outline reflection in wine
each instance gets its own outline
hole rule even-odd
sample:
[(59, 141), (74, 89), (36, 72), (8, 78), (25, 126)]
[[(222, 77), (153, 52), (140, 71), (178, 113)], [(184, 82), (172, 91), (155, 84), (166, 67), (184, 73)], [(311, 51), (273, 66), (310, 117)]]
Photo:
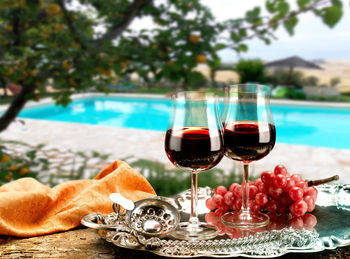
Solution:
[(223, 156), (222, 147), (223, 146), (222, 139), (217, 129), (209, 129), (206, 127), (186, 127), (178, 129), (170, 129), (166, 132), (165, 145), (165, 150), (168, 157), (171, 162), (178, 167), (187, 170), (195, 169), (197, 171), (207, 170), (217, 165)]

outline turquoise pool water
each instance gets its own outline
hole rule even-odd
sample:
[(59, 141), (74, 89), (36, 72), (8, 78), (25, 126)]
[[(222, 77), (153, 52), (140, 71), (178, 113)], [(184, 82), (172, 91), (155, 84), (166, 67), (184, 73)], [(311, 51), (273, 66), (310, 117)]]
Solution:
[[(92, 98), (75, 100), (71, 104), (64, 108), (60, 106), (48, 105), (24, 109), (18, 117), (90, 124), (151, 130), (164, 131), (167, 129), (171, 108), (171, 101), (166, 99), (147, 99), (116, 97), (96, 97)], [(350, 109), (313, 107), (304, 106), (280, 105), (272, 105), (272, 111), (276, 127), (277, 135), (277, 142), (326, 147), (350, 149)]]

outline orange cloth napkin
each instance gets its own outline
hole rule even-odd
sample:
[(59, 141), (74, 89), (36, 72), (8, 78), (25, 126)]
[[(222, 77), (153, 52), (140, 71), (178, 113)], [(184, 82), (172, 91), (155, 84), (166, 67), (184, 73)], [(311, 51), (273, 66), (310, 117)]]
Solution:
[(0, 187), (0, 235), (9, 235), (21, 237), (26, 237), (35, 236), (68, 230), (79, 226), (83, 216), (93, 212), (99, 212), (107, 214), (113, 211), (112, 207), (112, 203), (109, 198), (109, 194), (115, 192), (121, 193), (125, 197), (133, 201), (156, 195), (152, 187), (145, 178), (133, 169), (127, 163), (120, 161), (116, 161), (100, 172), (93, 180), (79, 180), (66, 182), (50, 188), (40, 183), (32, 178), (24, 178), (11, 182)]

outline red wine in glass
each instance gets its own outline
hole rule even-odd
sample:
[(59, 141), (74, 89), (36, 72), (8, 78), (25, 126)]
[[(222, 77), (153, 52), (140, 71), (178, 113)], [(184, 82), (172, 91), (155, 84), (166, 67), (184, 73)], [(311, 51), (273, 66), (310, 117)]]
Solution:
[(269, 102), (271, 91), (271, 87), (248, 82), (247, 84), (234, 85), (226, 88), (225, 93), (224, 105), (222, 113), (223, 118), (225, 155), (233, 160), (243, 162), (242, 200), (242, 206), (240, 211), (228, 212), (221, 217), (222, 222), (226, 225), (232, 227), (250, 229), (262, 227), (266, 226), (269, 222), (269, 218), (266, 214), (250, 212), (249, 203), (249, 163), (263, 158), (273, 149), (276, 138), (276, 132), (270, 107)]
[(197, 176), (199, 172), (205, 171), (217, 165), (223, 157), (224, 153), (223, 135), (222, 124), (218, 112), (217, 98), (212, 94), (201, 91), (192, 92), (188, 91), (178, 93), (173, 100), (173, 105), (172, 114), (170, 118), (168, 129), (165, 135), (165, 151), (170, 161), (177, 167), (191, 173), (191, 212), (188, 222), (180, 222), (178, 226), (171, 235), (176, 239), (193, 240), (202, 240), (214, 238), (218, 233), (218, 229), (213, 225), (199, 220), (197, 211), (198, 195), (198, 191)]
[(170, 161), (177, 167), (187, 170), (194, 170), (198, 171), (207, 170), (217, 165), (220, 161), (223, 155), (222, 148), (223, 144), (219, 132), (215, 130), (210, 131), (207, 127), (194, 127), (185, 127), (178, 129), (171, 129), (167, 130), (165, 140), (165, 151)]
[(275, 139), (276, 133), (274, 124), (264, 123), (259, 123), (255, 121), (239, 121), (235, 122), (227, 123), (224, 127), (224, 135), (225, 151), (225, 155), (230, 158), (239, 161), (253, 161), (258, 160), (264, 157), (273, 149), (275, 143)]

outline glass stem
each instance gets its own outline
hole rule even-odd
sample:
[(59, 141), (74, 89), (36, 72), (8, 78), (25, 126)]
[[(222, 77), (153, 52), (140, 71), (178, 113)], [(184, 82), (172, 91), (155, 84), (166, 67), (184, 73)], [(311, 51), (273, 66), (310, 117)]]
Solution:
[(244, 162), (244, 169), (242, 187), (242, 212), (249, 212), (249, 182), (248, 184), (249, 178), (249, 164), (246, 162)]
[(197, 177), (197, 173), (194, 169), (192, 172), (191, 170), (191, 213), (189, 221), (189, 223), (193, 224), (197, 224), (199, 223), (197, 211), (198, 197), (198, 192)]

